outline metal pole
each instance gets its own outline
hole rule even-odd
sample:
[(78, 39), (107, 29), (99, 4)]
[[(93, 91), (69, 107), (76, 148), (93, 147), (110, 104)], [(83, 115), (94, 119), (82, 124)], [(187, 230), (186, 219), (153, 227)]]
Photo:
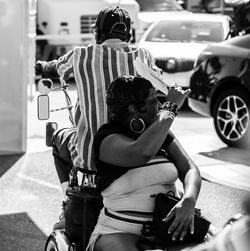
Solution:
[(221, 0), (221, 13), (224, 14), (225, 10), (224, 12), (225, 5), (224, 0)]

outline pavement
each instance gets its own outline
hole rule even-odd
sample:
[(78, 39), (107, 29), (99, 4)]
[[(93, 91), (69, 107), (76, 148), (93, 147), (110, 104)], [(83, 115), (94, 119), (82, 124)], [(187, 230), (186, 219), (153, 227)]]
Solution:
[[(194, 156), (193, 155), (193, 160), (197, 163), (200, 171), (203, 178), (211, 182), (217, 183), (223, 185), (224, 185), (238, 189), (241, 189), (250, 192), (250, 161), (249, 150), (233, 149), (231, 150), (235, 153), (232, 155), (230, 154), (227, 148), (223, 148), (218, 151), (206, 153), (200, 153)], [(232, 156), (237, 156), (238, 160), (244, 154), (244, 160), (240, 163), (234, 163)], [(219, 155), (222, 156), (223, 154), (224, 160), (215, 158)], [(245, 160), (246, 160), (245, 156), (249, 157), (248, 158), (248, 162), (246, 164)], [(225, 159), (229, 159), (226, 162)]]
[[(61, 212), (60, 204), (63, 199), (60, 186), (53, 163), (53, 159), (51, 153), (51, 148), (45, 146), (45, 126), (46, 122), (38, 120), (36, 115), (35, 96), (34, 100), (29, 102), (28, 109), (28, 127), (27, 150), (25, 154), (0, 155), (0, 251), (25, 250), (43, 250), (46, 239), (50, 233), (53, 225), (57, 220)], [(204, 179), (199, 201), (197, 203), (198, 207), (205, 209), (208, 218), (219, 227), (223, 226), (225, 220), (240, 210), (242, 199), (250, 193), (250, 159), (249, 150), (229, 148), (219, 140), (214, 131), (206, 128), (212, 128), (212, 120), (207, 118), (203, 118), (189, 111), (185, 111), (180, 113), (173, 125), (173, 130), (186, 150), (198, 166)], [(59, 127), (69, 126), (68, 122), (60, 119), (66, 115), (61, 111), (59, 114), (52, 116), (51, 120), (60, 121)], [(61, 106), (60, 101), (56, 98), (56, 105)], [(71, 91), (71, 97), (75, 97), (75, 91)]]
[(250, 149), (231, 148), (224, 144), (218, 137), (215, 131), (212, 118), (202, 117), (186, 109), (187, 110), (181, 112), (172, 126), (172, 129), (175, 133), (185, 149), (197, 165), (204, 179), (218, 184), (228, 186), (237, 189), (241, 189), (250, 192)]

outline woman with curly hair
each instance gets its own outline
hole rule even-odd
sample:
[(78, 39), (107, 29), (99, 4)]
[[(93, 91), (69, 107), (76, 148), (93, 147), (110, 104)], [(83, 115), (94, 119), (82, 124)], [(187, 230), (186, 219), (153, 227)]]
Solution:
[(184, 188), (183, 195), (180, 201), (163, 220), (164, 221), (175, 218), (168, 231), (172, 234), (172, 239), (183, 239), (186, 234), (194, 231), (194, 210), (201, 184), (201, 177), (197, 167), (186, 153), (181, 145), (169, 128), (188, 94), (190, 90), (185, 91), (178, 87), (170, 88), (166, 103), (160, 104), (156, 95), (156, 91), (151, 82), (142, 77), (124, 76), (118, 78), (111, 83), (107, 91), (106, 101), (111, 120), (99, 129), (95, 136), (93, 146), (95, 163), (99, 176), (98, 185), (102, 193), (104, 208), (101, 210), (97, 224), (91, 236), (87, 250), (96, 250), (121, 251), (125, 250), (134, 251), (140, 250), (136, 244), (144, 223), (152, 220), (154, 209), (154, 199), (151, 195), (171, 191), (177, 194), (176, 183), (178, 178), (183, 182)]

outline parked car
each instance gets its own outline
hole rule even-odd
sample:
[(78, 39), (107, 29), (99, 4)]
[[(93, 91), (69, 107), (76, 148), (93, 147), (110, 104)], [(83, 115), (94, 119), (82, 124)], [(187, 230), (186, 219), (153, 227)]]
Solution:
[(218, 43), (207, 47), (200, 55), (197, 61), (190, 83), (190, 87), (192, 91), (188, 100), (188, 104), (193, 111), (204, 115), (213, 117), (214, 125), (217, 133), (221, 140), (229, 146), (234, 147), (250, 147), (250, 34), (248, 35), (235, 37), (223, 42)]
[(169, 13), (173, 13), (174, 15), (178, 15), (182, 13), (183, 12), (187, 12), (189, 11), (183, 9), (183, 7), (175, 0), (156, 0), (158, 1), (152, 0), (136, 0), (139, 4), (140, 8), (140, 12), (138, 14), (139, 26), (139, 30), (144, 31), (145, 31), (148, 26), (153, 22), (161, 20), (161, 18), (169, 14)]
[(184, 12), (180, 12), (183, 14), (178, 15), (170, 13), (165, 15), (165, 17), (160, 21), (156, 22), (149, 26), (149, 27), (142, 36), (139, 42), (139, 46), (148, 49), (156, 59), (156, 65), (162, 69), (164, 78), (169, 85), (175, 83), (185, 88), (189, 87), (190, 78), (194, 63), (200, 53), (207, 45), (225, 40), (230, 32), (230, 26), (232, 22), (231, 18), (226, 15)]

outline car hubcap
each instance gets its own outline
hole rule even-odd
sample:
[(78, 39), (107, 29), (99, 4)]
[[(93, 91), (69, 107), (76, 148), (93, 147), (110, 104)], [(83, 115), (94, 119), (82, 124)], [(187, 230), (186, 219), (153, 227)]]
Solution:
[(226, 139), (234, 141), (238, 140), (243, 136), (247, 129), (249, 124), (249, 114), (247, 106), (245, 102), (240, 97), (236, 96), (229, 96), (224, 99), (223, 99), (218, 108), (217, 117), (216, 116), (217, 122), (217, 124), (221, 133)]

